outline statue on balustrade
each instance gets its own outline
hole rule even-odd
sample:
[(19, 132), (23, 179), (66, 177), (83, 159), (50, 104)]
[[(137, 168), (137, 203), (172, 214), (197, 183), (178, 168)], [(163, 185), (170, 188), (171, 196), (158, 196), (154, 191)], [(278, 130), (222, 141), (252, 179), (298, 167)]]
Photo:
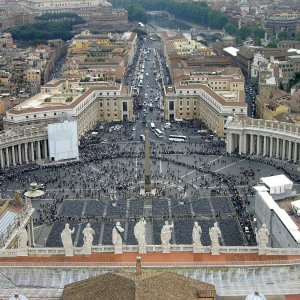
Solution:
[(215, 222), (213, 228), (212, 226), (209, 230), (209, 234), (211, 242), (211, 250), (212, 254), (219, 254), (220, 245), (219, 240), (219, 239), (221, 236), (221, 231), (219, 227), (217, 222)]
[(193, 244), (197, 244), (196, 245), (202, 246), (201, 241), (202, 229), (200, 225), (199, 226), (198, 222), (194, 222), (193, 233), (192, 231)]
[(19, 230), (19, 248), (22, 249), (27, 249), (28, 237), (28, 233), (25, 227), (23, 226), (21, 226)]
[(170, 224), (169, 223), (168, 221), (165, 221), (165, 225), (162, 227), (161, 234), (161, 240), (163, 253), (170, 253), (170, 242), (172, 235), (172, 231), (174, 227), (174, 223)]
[(74, 228), (71, 230), (68, 223), (66, 223), (65, 226), (64, 230), (61, 233), (61, 238), (62, 242), (65, 252), (65, 256), (73, 256), (73, 247), (72, 234), (73, 234), (75, 229)]
[(116, 222), (116, 224), (113, 229), (112, 232), (112, 240), (113, 244), (115, 247), (115, 254), (122, 254), (123, 252), (123, 238), (121, 234), (124, 232), (124, 228), (121, 227), (120, 222)]
[(141, 218), (137, 224), (135, 225), (134, 229), (134, 233), (136, 240), (137, 238), (139, 249), (139, 253), (146, 253), (146, 221), (143, 219), (145, 218)]
[(270, 234), (268, 228), (267, 230), (266, 224), (262, 224), (262, 227), (258, 230), (257, 234), (258, 242), (257, 240), (259, 248), (266, 248), (268, 245), (269, 238)]
[(91, 250), (93, 241), (93, 236), (95, 233), (95, 232), (91, 227), (90, 223), (88, 223), (84, 229), (83, 232), (84, 237), (83, 239), (84, 243), (83, 246), (82, 253), (86, 255), (90, 255), (91, 254)]

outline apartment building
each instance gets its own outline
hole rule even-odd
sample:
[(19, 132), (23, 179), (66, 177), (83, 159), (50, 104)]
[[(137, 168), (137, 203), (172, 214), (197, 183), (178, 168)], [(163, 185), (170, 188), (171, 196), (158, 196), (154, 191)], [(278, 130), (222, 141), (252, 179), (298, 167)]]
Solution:
[(112, 82), (96, 82), (96, 84), (77, 80), (60, 79), (51, 81), (41, 87), (41, 92), (8, 111), (4, 120), (4, 129), (8, 130), (12, 129), (17, 130), (24, 127), (45, 124), (56, 123), (61, 114), (67, 114), (77, 121), (78, 138), (95, 125), (97, 121), (131, 121), (133, 113), (133, 100), (128, 89), (120, 84)]
[(221, 73), (215, 75), (216, 71), (209, 74), (198, 72), (191, 72), (188, 76), (187, 72), (181, 79), (175, 80), (173, 88), (167, 88), (165, 92), (164, 105), (165, 120), (186, 119), (184, 120), (196, 119), (200, 119), (205, 122), (210, 129), (216, 134), (221, 137), (225, 136), (226, 132), (225, 128), (228, 116), (236, 115), (247, 116), (247, 105), (244, 98), (244, 78), (239, 68), (227, 68)]

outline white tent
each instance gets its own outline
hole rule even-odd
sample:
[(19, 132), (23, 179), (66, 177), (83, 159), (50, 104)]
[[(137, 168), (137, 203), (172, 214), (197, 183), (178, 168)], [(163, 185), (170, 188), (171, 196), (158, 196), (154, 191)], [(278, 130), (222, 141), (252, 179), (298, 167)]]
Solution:
[(286, 176), (282, 174), (280, 175), (273, 176), (267, 177), (263, 177), (260, 179), (261, 183), (268, 187), (270, 195), (271, 194), (282, 194), (292, 190), (293, 186), (293, 182), (286, 177)]

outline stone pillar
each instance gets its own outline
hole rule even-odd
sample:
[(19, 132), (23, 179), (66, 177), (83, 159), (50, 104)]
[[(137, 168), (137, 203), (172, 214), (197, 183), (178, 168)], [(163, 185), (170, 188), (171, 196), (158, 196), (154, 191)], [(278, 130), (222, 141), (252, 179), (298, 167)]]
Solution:
[(272, 158), (273, 156), (273, 137), (270, 137), (270, 148), (269, 157)]
[(294, 142), (294, 147), (293, 160), (295, 164), (298, 160), (297, 157), (298, 150), (297, 152), (298, 148), (297, 150), (298, 145), (297, 142)]
[(257, 144), (256, 155), (260, 155), (261, 151), (261, 137), (258, 133), (257, 138)]
[(31, 161), (35, 161), (34, 150), (34, 142), (31, 142)]
[(291, 158), (292, 152), (291, 154), (292, 148), (292, 141), (288, 141), (288, 161), (292, 160), (291, 159)]
[(8, 147), (5, 148), (6, 156), (6, 166), (9, 167), (10, 166), (10, 162), (9, 155)]
[(40, 146), (41, 148), (40, 142), (41, 141), (37, 141), (37, 159), (40, 160), (41, 158), (41, 149)]
[(265, 156), (267, 152), (267, 136), (264, 136), (264, 140), (263, 151), (263, 156)]
[(254, 136), (252, 133), (250, 136), (250, 155), (252, 155), (254, 150)]
[(28, 143), (26, 143), (24, 144), (25, 152), (25, 162), (28, 163)]
[(287, 140), (283, 139), (282, 146), (282, 159), (285, 160), (286, 158), (286, 141)]
[(3, 149), (0, 149), (0, 160), (2, 170), (4, 167), (4, 160), (3, 153)]
[(13, 146), (11, 147), (12, 151), (12, 160), (13, 166), (16, 166), (16, 162), (15, 151), (15, 146)]
[(22, 164), (22, 157), (21, 148), (21, 144), (18, 144), (18, 163), (21, 164)]
[(47, 140), (45, 140), (43, 141), (44, 145), (44, 158), (46, 159), (48, 157), (47, 150)]
[(277, 138), (276, 145), (276, 155), (277, 159), (279, 156), (280, 151), (279, 150), (281, 149), (279, 148), (280, 144), (280, 142), (279, 144), (280, 140), (281, 139)]
[(242, 154), (244, 152), (242, 151), (243, 145), (243, 135), (241, 134), (238, 135), (239, 139), (239, 154)]
[(226, 145), (227, 147), (227, 151), (230, 155), (232, 152), (232, 135), (233, 134), (229, 133), (227, 135), (227, 145)]

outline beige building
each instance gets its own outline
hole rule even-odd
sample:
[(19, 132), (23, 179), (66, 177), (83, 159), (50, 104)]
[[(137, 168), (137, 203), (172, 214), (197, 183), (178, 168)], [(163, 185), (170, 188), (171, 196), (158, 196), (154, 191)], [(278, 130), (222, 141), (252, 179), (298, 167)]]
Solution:
[(29, 69), (27, 70), (26, 71), (26, 80), (29, 82), (41, 82), (41, 71), (38, 69)]
[(93, 127), (97, 121), (131, 121), (133, 114), (133, 100), (128, 89), (119, 84), (112, 82), (81, 82), (78, 80), (53, 80), (42, 86), (41, 92), (8, 111), (4, 120), (4, 130), (18, 130), (24, 127), (43, 125), (57, 122), (60, 115), (67, 114), (77, 121), (78, 138)]
[(175, 81), (174, 87), (167, 88), (164, 101), (164, 116), (165, 120), (170, 120), (183, 119), (187, 120), (194, 119), (200, 119), (206, 123), (209, 128), (216, 134), (222, 138), (225, 134), (225, 127), (228, 116), (239, 115), (243, 116), (247, 114), (247, 106), (244, 99), (244, 79), (239, 68), (225, 68), (223, 73), (215, 74), (207, 74), (199, 72), (193, 72), (187, 75), (187, 72)]

